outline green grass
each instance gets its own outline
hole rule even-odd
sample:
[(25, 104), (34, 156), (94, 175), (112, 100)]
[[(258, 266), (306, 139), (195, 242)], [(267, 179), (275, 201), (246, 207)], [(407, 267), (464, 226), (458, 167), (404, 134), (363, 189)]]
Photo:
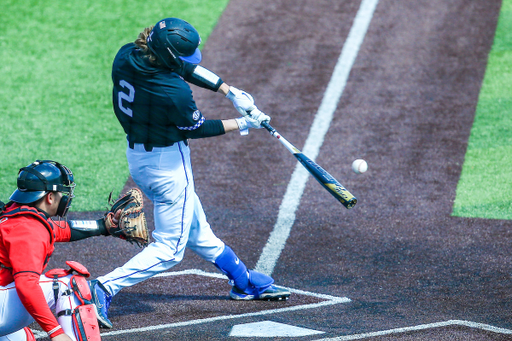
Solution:
[(470, 217), (478, 217), (492, 219), (512, 219), (512, 0), (503, 0), (494, 42), (488, 59), (488, 63), (481, 90), (460, 180), (458, 184), (453, 211), (453, 216)]
[(117, 121), (111, 107), (111, 64), (118, 49), (123, 45), (134, 40), (143, 28), (154, 24), (160, 19), (167, 17), (180, 17), (194, 25), (201, 35), (204, 44), (229, 0), (175, 0), (171, 1), (111, 0), (107, 1), (79, 0), (34, 1), (26, 0), (5, 0), (1, 3), (4, 10), (0, 24), (0, 75), (0, 144), (2, 160), (0, 164), (0, 200), (6, 201), (16, 186), (16, 177), (19, 169), (37, 159), (51, 159), (61, 162), (72, 169), (77, 183), (76, 196), (73, 206), (73, 211), (88, 211), (104, 209), (108, 193), (113, 190), (116, 195), (121, 191), (129, 175), (125, 154), (125, 138), (121, 127)]

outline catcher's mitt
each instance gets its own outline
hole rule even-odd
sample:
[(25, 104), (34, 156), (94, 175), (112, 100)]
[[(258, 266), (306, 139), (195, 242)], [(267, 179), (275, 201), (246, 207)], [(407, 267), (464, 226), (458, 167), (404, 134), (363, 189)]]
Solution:
[(108, 201), (111, 206), (110, 210), (106, 213), (104, 219), (106, 228), (110, 235), (114, 236), (138, 245), (142, 247), (146, 246), (149, 242), (149, 236), (147, 224), (143, 207), (143, 196), (141, 191), (137, 188), (133, 188), (116, 200), (112, 200), (111, 193)]

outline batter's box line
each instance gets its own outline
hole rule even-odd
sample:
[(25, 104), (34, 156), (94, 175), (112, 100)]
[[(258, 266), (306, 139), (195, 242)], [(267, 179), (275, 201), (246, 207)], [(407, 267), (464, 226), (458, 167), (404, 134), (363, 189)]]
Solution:
[(315, 340), (316, 341), (346, 341), (363, 339), (367, 338), (383, 336), (410, 332), (450, 326), (461, 326), (492, 332), (499, 334), (512, 334), (512, 330), (495, 327), (491, 325), (461, 320), (447, 320), (449, 321), (406, 327), (367, 333), (342, 336), (331, 338), (326, 338)]
[[(272, 314), (319, 308), (321, 307), (352, 302), (348, 297), (337, 297), (329, 295), (314, 293), (282, 286), (278, 286), (287, 289), (294, 293), (323, 299), (326, 300), (321, 302), (290, 307), (266, 310), (250, 313), (220, 316), (208, 318), (166, 324), (130, 329), (101, 333), (101, 337), (126, 334), (148, 332), (164, 329), (168, 329), (227, 320), (249, 317), (270, 315)], [(155, 275), (154, 277), (164, 277), (186, 275), (196, 275), (215, 278), (228, 279), (225, 275), (217, 273), (211, 273), (196, 269), (187, 270), (172, 272), (166, 272)]]

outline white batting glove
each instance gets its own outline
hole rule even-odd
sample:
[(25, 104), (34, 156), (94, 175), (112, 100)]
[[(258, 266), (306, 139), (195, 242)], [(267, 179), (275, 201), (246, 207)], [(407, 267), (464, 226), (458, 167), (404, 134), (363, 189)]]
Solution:
[(250, 111), (246, 117), (247, 118), (248, 117), (256, 121), (258, 121), (257, 122), (259, 126), (258, 128), (261, 128), (261, 123), (264, 122), (270, 122), (271, 118), (255, 107), (254, 109)]
[(240, 132), (241, 136), (248, 135), (249, 131), (250, 128), (260, 129), (261, 125), (258, 121), (247, 116), (246, 117), (242, 117), (238, 118), (235, 119), (238, 125)]
[(226, 97), (232, 101), (234, 106), (241, 115), (247, 116), (247, 112), (255, 109), (254, 100), (252, 96), (248, 93), (242, 90), (240, 90), (230, 85), (229, 91)]

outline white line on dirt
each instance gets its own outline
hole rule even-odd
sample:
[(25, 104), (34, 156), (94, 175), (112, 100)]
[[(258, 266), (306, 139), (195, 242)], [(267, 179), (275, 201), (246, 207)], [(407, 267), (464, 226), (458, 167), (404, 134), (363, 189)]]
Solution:
[[(138, 333), (155, 331), (163, 329), (167, 329), (220, 321), (241, 318), (257, 316), (263, 316), (273, 314), (310, 309), (333, 305), (352, 302), (348, 297), (337, 297), (329, 295), (319, 294), (291, 288), (287, 288), (293, 293), (320, 298), (326, 300), (321, 302), (294, 306), (285, 308), (265, 310), (256, 312), (240, 314), (218, 316), (210, 318), (192, 320), (186, 321), (152, 326), (115, 331), (103, 333), (100, 335), (103, 337), (116, 335)], [(222, 279), (227, 279), (227, 277), (218, 273), (211, 273), (196, 269), (161, 273), (153, 277), (163, 277), (185, 275), (197, 275)]]
[(341, 300), (325, 301), (313, 304), (308, 304), (278, 309), (266, 310), (257, 312), (241, 314), (217, 316), (216, 317), (186, 321), (174, 323), (158, 325), (146, 327), (115, 331), (100, 334), (102, 337), (106, 336), (137, 333), (156, 331), (163, 329), (167, 329), (214, 322), (248, 317), (261, 316), (279, 313), (318, 308), (342, 303), (346, 303), (345, 301), (340, 299)]
[(315, 340), (318, 341), (346, 341), (363, 339), (372, 337), (376, 337), (394, 334), (404, 333), (414, 331), (419, 331), (429, 329), (451, 326), (455, 325), (457, 326), (461, 326), (488, 331), (500, 334), (512, 334), (512, 330), (501, 328), (495, 327), (490, 325), (473, 322), (469, 321), (459, 320), (449, 320), (449, 321), (418, 325), (409, 327), (399, 328), (387, 330), (368, 333), (358, 334), (343, 336), (332, 338), (326, 338)]
[[(185, 270), (179, 271), (174, 271), (159, 273), (153, 277), (165, 277), (183, 275), (196, 275), (229, 280), (224, 274), (207, 272), (199, 269), (189, 269)], [(282, 286), (276, 285), (277, 287), (286, 288), (292, 293), (319, 298), (326, 300), (337, 301), (341, 300), (340, 304), (341, 303), (347, 303), (352, 301), (348, 298), (343, 296), (342, 298), (338, 297), (324, 294), (320, 294), (301, 290)]]
[[(317, 157), (319, 150), (322, 145), (333, 116), (346, 84), (350, 72), (373, 16), (378, 0), (362, 0), (361, 4), (332, 75), (302, 151), (306, 155), (313, 160)], [(277, 221), (264, 248), (257, 264), (255, 270), (269, 275), (273, 272), (277, 261), (285, 245), (295, 219), (295, 214), (300, 202), (309, 174), (298, 162), (288, 186), (279, 211)]]

